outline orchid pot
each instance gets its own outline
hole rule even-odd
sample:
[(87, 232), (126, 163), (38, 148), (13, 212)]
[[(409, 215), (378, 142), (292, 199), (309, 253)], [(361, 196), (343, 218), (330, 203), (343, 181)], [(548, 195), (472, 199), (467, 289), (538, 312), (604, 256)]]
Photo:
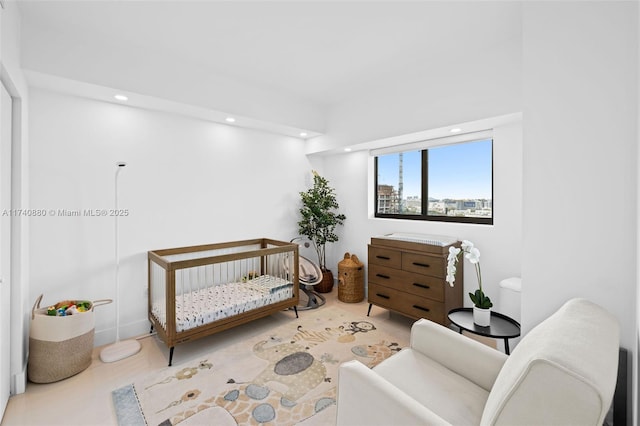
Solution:
[(476, 326), (486, 327), (490, 325), (491, 308), (480, 308), (474, 305), (473, 310), (473, 321)]

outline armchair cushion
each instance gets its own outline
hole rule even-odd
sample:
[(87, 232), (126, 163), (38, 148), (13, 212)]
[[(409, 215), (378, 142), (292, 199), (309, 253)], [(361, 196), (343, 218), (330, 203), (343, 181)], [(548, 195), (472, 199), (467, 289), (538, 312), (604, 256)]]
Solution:
[(411, 331), (411, 339), (410, 346), (414, 350), (433, 360), (452, 371), (464, 377), (488, 391), (492, 389), (495, 380), (508, 356), (468, 337), (426, 319), (421, 319), (413, 324)]
[(360, 426), (413, 426), (422, 424), (437, 425), (449, 425), (451, 424), (389, 382), (360, 362), (355, 360), (342, 364), (339, 369), (337, 420), (337, 425)]
[[(451, 424), (458, 425), (466, 425), (479, 424), (489, 392), (466, 378), (452, 371), (446, 367), (414, 350), (405, 349), (381, 363), (373, 369), (377, 374), (425, 407), (429, 407), (435, 413)], [(476, 364), (476, 368), (480, 366)]]

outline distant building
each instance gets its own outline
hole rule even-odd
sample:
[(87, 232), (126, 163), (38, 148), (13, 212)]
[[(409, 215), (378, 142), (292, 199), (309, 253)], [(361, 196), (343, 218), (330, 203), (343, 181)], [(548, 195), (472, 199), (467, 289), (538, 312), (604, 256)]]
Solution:
[(470, 200), (464, 199), (466, 200), (456, 200), (456, 209), (459, 210), (475, 210), (482, 207), (482, 203), (477, 200)]
[[(456, 216), (461, 217), (492, 217), (492, 199), (438, 199), (430, 197), (428, 201), (428, 215)], [(396, 214), (400, 213), (400, 206), (398, 193), (392, 185), (378, 185), (378, 213), (387, 214)], [(403, 214), (422, 214), (422, 201), (420, 196), (407, 196), (404, 201), (404, 209)]]
[(422, 208), (422, 202), (420, 196), (410, 196), (406, 197), (404, 205), (406, 214), (421, 214)]
[(381, 214), (393, 214), (398, 212), (398, 206), (399, 208), (398, 199), (398, 193), (394, 190), (394, 186), (390, 185), (378, 185), (377, 212)]

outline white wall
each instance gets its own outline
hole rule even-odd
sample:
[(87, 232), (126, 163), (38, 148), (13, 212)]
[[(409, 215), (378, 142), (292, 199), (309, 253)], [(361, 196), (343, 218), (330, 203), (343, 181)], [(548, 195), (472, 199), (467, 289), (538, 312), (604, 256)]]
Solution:
[[(370, 154), (365, 151), (323, 157), (323, 172), (335, 189), (341, 210), (347, 217), (344, 226), (337, 230), (341, 239), (327, 250), (332, 268), (337, 271), (337, 263), (342, 259), (345, 252), (355, 253), (366, 265), (367, 261), (367, 246), (372, 236), (393, 232), (404, 232), (448, 235), (473, 241), (480, 250), (484, 290), (493, 299), (496, 310), (500, 311), (498, 284), (501, 279), (520, 275), (522, 234), (521, 222), (522, 212), (522, 129), (519, 121), (494, 128), (494, 226), (484, 225), (370, 218), (369, 194), (373, 192), (373, 180)], [(478, 284), (473, 267), (466, 263), (464, 280), (465, 294), (476, 289)], [(466, 295), (463, 300), (468, 307), (472, 305)]]
[[(147, 284), (146, 254), (148, 250), (259, 237), (267, 237), (288, 240), (296, 236), (299, 192), (305, 189), (311, 167), (304, 154), (304, 141), (167, 114), (63, 95), (32, 88), (30, 112), (31, 123), (31, 206), (36, 209), (57, 210), (109, 209), (114, 207), (116, 161), (125, 161), (129, 164), (119, 174), (119, 208), (130, 210), (130, 215), (120, 219), (120, 278), (123, 294), (121, 301), (121, 336), (126, 337), (148, 332), (147, 310), (144, 290)], [(68, 298), (114, 298), (115, 242), (113, 217), (64, 217), (48, 215), (31, 221), (31, 299), (43, 293), (45, 304)], [(98, 308), (96, 318), (96, 345), (114, 340), (114, 305)]]
[(551, 313), (569, 297), (582, 296), (601, 304), (619, 318), (622, 329), (622, 345), (632, 350), (636, 347), (632, 326), (635, 322), (637, 212), (636, 208), (637, 160), (637, 4), (617, 2), (557, 3), (539, 2), (525, 6), (523, 31), (524, 37), (524, 185), (523, 322), (527, 330)]
[[(524, 147), (524, 189), (523, 320), (525, 332), (555, 310), (568, 298), (579, 296), (593, 300), (617, 316), (621, 327), (621, 345), (630, 350), (637, 366), (638, 337), (635, 330), (637, 319), (637, 249), (638, 213), (637, 209), (638, 161), (638, 2), (535, 2), (524, 5), (523, 35)], [(637, 420), (637, 396), (631, 395), (630, 402)], [(630, 371), (634, 378), (629, 381), (637, 381), (637, 371)]]
[[(0, 11), (0, 79), (12, 96), (12, 208), (21, 209), (28, 208), (29, 183), (28, 178), (29, 156), (28, 133), (28, 88), (21, 67), (20, 33), (21, 21), (17, 4), (13, 2), (5, 2), (5, 6)], [(25, 217), (13, 217), (11, 227), (12, 237), (11, 246), (12, 256), (11, 301), (3, 301), (2, 309), (10, 309), (12, 321), (11, 326), (11, 373), (12, 377), (11, 394), (24, 392), (26, 385), (26, 374), (28, 347), (27, 335), (30, 305), (28, 299), (29, 267), (28, 245), (29, 241), (29, 224)]]

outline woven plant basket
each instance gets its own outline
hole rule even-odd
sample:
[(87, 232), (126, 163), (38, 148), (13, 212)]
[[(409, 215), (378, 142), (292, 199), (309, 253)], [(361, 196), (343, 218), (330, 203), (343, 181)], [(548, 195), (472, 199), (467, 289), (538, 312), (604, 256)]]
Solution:
[(364, 264), (360, 262), (357, 256), (345, 253), (343, 260), (338, 263), (338, 299), (343, 302), (350, 303), (356, 303), (362, 301), (364, 298)]
[(323, 275), (322, 281), (314, 286), (314, 290), (320, 293), (327, 293), (331, 292), (334, 284), (334, 279), (332, 271), (327, 269), (322, 271)]
[(91, 303), (91, 307), (85, 312), (67, 316), (47, 316), (47, 308), (39, 308), (43, 296), (41, 294), (36, 301), (32, 310), (31, 323), (29, 338), (29, 357), (27, 371), (27, 376), (30, 381), (36, 383), (51, 383), (70, 377), (83, 371), (91, 364), (94, 341), (95, 323), (94, 308), (101, 305), (111, 303), (111, 299), (98, 300)]

